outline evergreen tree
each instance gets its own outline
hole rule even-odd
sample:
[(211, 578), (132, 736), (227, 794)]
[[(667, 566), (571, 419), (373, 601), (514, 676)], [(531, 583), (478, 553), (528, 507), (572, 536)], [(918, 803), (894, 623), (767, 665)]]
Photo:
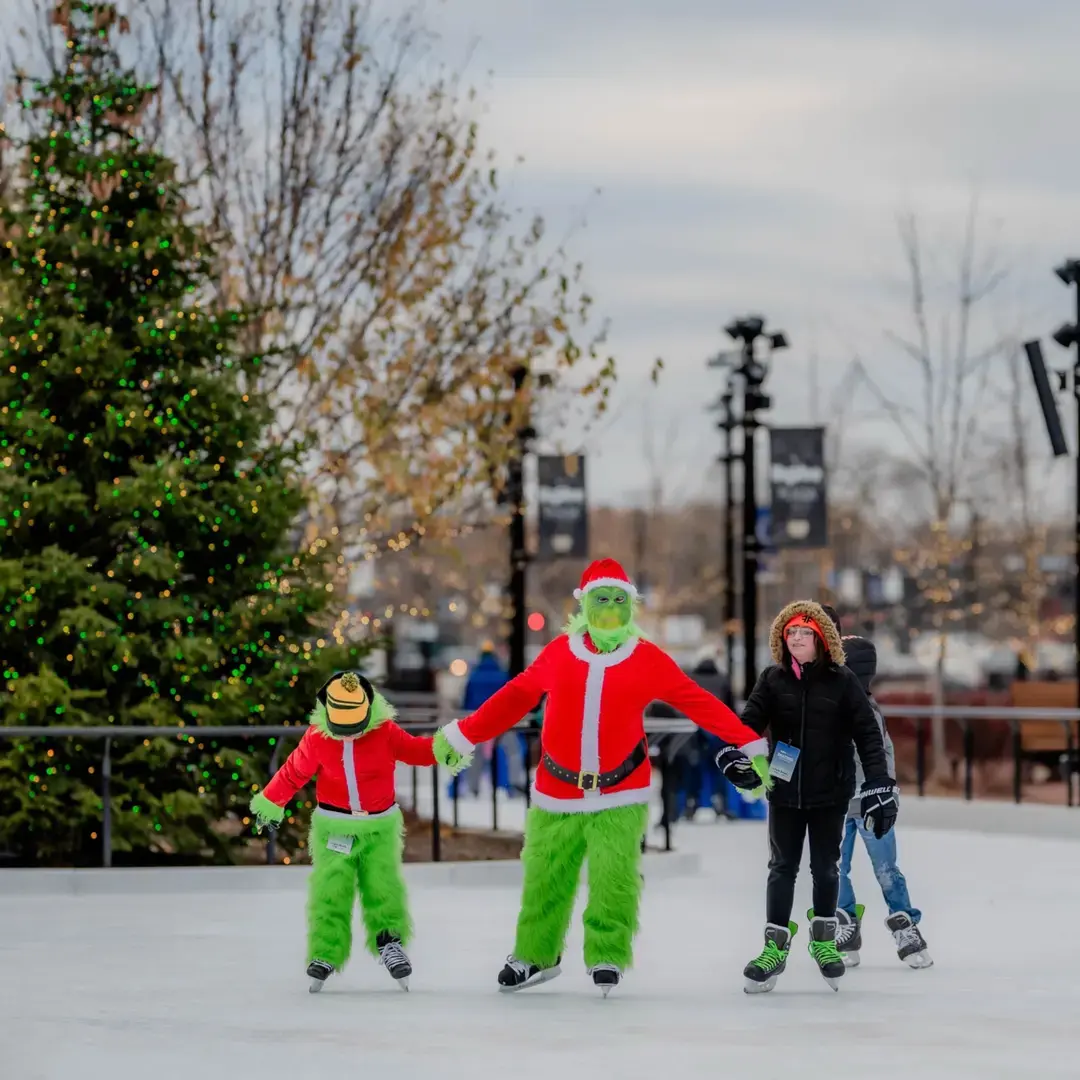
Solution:
[[(332, 623), (333, 577), (325, 543), (301, 544), (294, 527), (305, 498), (297, 462), (304, 448), (276, 445), (265, 436), (271, 412), (254, 388), (260, 357), (243, 355), (238, 343), (245, 316), (216, 300), (212, 239), (190, 225), (173, 165), (138, 138), (140, 117), (155, 93), (121, 65), (111, 36), (125, 28), (113, 4), (62, 2), (53, 20), (67, 42), (67, 69), (21, 93), (27, 135), (14, 142), (24, 167), (13, 202), (0, 208), (0, 658), (6, 692), (0, 694), (0, 725), (166, 725), (303, 723), (315, 688), (331, 668), (358, 662), (357, 648), (323, 644), (318, 627)], [(114, 741), (113, 790), (114, 849), (228, 859), (252, 789), (266, 780), (266, 740), (212, 743), (191, 737)], [(69, 739), (0, 741), (0, 843), (24, 861), (94, 863), (100, 859), (100, 741)]]

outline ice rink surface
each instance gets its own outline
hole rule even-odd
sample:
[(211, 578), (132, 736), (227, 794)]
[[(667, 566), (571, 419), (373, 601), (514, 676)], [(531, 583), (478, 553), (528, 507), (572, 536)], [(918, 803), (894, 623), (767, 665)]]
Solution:
[(0, 896), (0, 1076), (7, 1080), (306, 1080), (324, 1076), (339, 1080), (430, 1080), (741, 1077), (750, 1080), (959, 1080), (1080, 1077), (1080, 938), (1074, 930), (1080, 886), (1080, 847), (1075, 840), (989, 835), (902, 826), (899, 852), (936, 966), (915, 972), (898, 961), (883, 922), (886, 913), (863, 850), (856, 849), (855, 885), (867, 908), (862, 967), (848, 971), (837, 994), (824, 985), (805, 949), (809, 875), (800, 878), (795, 919), (801, 924), (787, 972), (771, 995), (745, 996), (740, 969), (760, 949), (767, 850), (762, 822), (680, 824), (674, 845), (702, 855), (700, 875), (646, 880), (636, 966), (605, 1001), (583, 972), (580, 896), (560, 979), (512, 996), (497, 992), (496, 975), (512, 945), (518, 897), (514, 886), (413, 886), (417, 938), (410, 950), (415, 970), (408, 995), (396, 988), (385, 971), (363, 953), (318, 996), (306, 992), (303, 889), (68, 896)]

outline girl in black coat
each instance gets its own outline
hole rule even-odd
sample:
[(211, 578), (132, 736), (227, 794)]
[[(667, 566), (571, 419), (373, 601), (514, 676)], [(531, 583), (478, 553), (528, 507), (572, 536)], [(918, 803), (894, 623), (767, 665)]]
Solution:
[(883, 738), (870, 704), (856, 676), (847, 667), (838, 631), (821, 607), (810, 600), (787, 604), (771, 625), (770, 644), (775, 664), (762, 672), (743, 709), (742, 720), (761, 735), (768, 733), (771, 754), (768, 781), (770, 858), (766, 905), (765, 948), (744, 970), (747, 993), (771, 990), (785, 966), (796, 925), (790, 919), (805, 837), (809, 836), (813, 897), (808, 948), (822, 974), (833, 987), (846, 968), (836, 946), (837, 928), (838, 865), (848, 803), (855, 793), (854, 743), (867, 779), (862, 788), (862, 814), (868, 828), (879, 837), (891, 828), (896, 816), (895, 782), (888, 774)]

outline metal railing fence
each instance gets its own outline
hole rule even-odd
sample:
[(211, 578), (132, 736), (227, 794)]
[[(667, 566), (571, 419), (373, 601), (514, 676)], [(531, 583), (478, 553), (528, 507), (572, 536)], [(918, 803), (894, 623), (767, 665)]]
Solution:
[[(987, 706), (932, 706), (885, 704), (886, 716), (916, 721), (916, 782), (919, 796), (926, 794), (928, 722), (937, 715), (960, 724), (963, 750), (963, 792), (965, 800), (972, 800), (976, 725), (981, 722), (1005, 722), (1010, 726), (1014, 801), (1021, 803), (1024, 757), (1021, 724), (1028, 720), (1062, 724), (1063, 761), (1067, 806), (1080, 804), (1074, 797), (1072, 776), (1078, 770), (1076, 729), (1080, 722), (1079, 709), (1020, 708)], [(62, 739), (101, 740), (102, 866), (109, 867), (113, 864), (112, 755), (114, 742), (168, 737), (188, 743), (197, 737), (201, 741), (236, 738), (272, 740), (269, 777), (278, 770), (285, 741), (302, 737), (306, 724), (288, 726), (204, 726), (182, 727), (135, 726), (125, 727), (104, 725), (87, 727), (61, 725), (0, 727), (0, 739)], [(670, 851), (676, 791), (673, 764), (680, 748), (700, 729), (688, 720), (645, 716), (645, 729), (650, 738), (650, 753), (660, 771), (664, 851)], [(459, 710), (444, 710), (433, 704), (407, 703), (398, 698), (398, 723), (405, 729), (425, 735), (462, 714)], [(441, 861), (441, 783), (446, 777), (439, 769), (430, 768), (432, 861)], [(525, 720), (509, 730), (526, 736), (530, 752), (526, 757), (525, 801), (528, 806), (534, 744), (541, 733), (537, 722)], [(491, 830), (499, 831), (498, 757), (491, 755)], [(412, 767), (412, 807), (418, 808), (420, 767)], [(452, 784), (452, 825), (459, 826), (458, 784)], [(271, 833), (267, 841), (267, 862), (276, 862), (276, 837)]]

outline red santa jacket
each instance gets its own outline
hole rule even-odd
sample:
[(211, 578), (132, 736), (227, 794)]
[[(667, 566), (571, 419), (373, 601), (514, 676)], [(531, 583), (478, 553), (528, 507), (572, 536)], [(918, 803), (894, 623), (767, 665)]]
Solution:
[[(616, 769), (644, 738), (643, 712), (653, 700), (665, 700), (701, 727), (752, 756), (768, 752), (767, 742), (740, 721), (730, 709), (688, 677), (668, 654), (650, 642), (635, 637), (610, 653), (598, 653), (584, 634), (562, 635), (549, 644), (526, 670), (499, 690), (469, 717), (446, 726), (445, 733), (452, 747), (465, 754), (475, 745), (497, 737), (535, 708), (543, 694), (548, 694), (541, 737), (543, 749), (558, 766), (576, 771), (603, 773)], [(648, 758), (620, 783), (601, 790), (587, 790), (554, 777), (542, 761), (537, 770), (533, 798), (536, 805), (556, 812), (593, 811), (647, 801), (650, 795), (651, 767)]]
[(357, 815), (382, 813), (393, 808), (396, 802), (395, 783), (395, 763), (399, 761), (418, 766), (435, 765), (431, 736), (421, 737), (409, 734), (392, 721), (386, 721), (355, 739), (339, 739), (326, 734), (315, 725), (310, 726), (297, 746), (264, 789), (265, 796), (276, 805), (283, 806), (314, 777), (316, 782), (316, 798), (322, 808)]

